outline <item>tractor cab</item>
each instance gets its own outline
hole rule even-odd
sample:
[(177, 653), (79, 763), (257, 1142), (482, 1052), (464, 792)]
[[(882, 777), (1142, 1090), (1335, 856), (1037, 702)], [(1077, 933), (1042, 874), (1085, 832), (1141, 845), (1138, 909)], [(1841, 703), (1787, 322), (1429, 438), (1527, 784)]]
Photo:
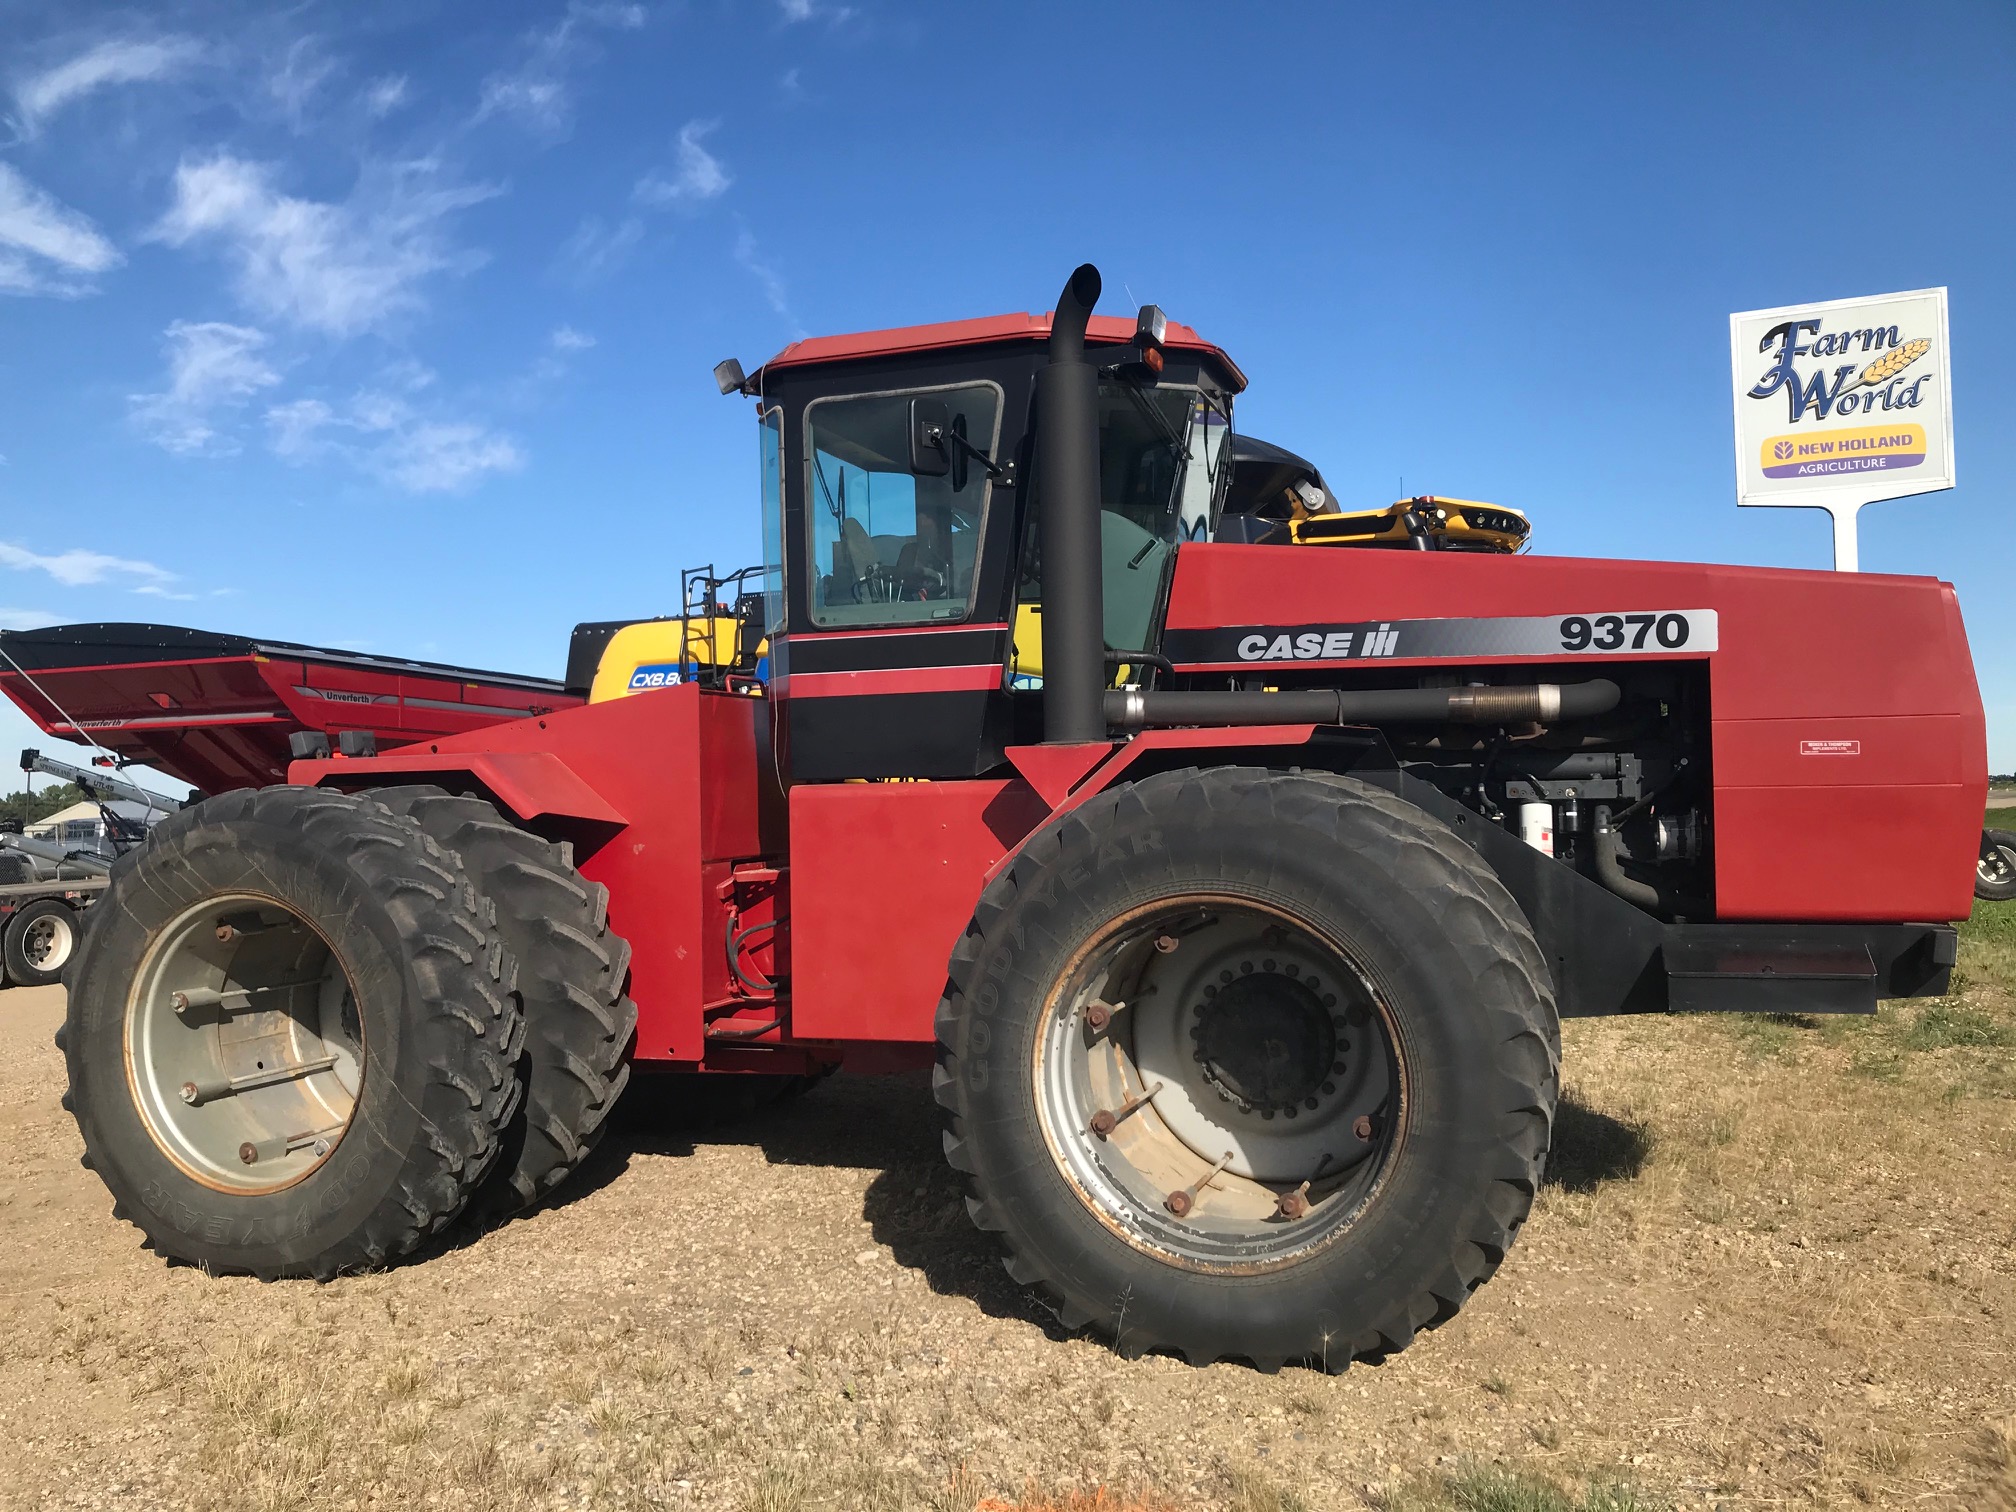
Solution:
[[(1002, 765), (1007, 747), (1042, 739), (1040, 639), (1044, 581), (1035, 462), (1037, 381), (1051, 333), (1051, 316), (1020, 314), (796, 342), (747, 377), (731, 362), (717, 374), (725, 391), (755, 398), (761, 446), (766, 622), (782, 749), (793, 780), (969, 777)], [(1096, 375), (1103, 635), (1115, 678), (1158, 641), (1178, 543), (1210, 537), (1228, 490), (1232, 403), (1246, 379), (1226, 353), (1149, 306), (1137, 320), (1095, 316), (1085, 334), (1086, 358)]]

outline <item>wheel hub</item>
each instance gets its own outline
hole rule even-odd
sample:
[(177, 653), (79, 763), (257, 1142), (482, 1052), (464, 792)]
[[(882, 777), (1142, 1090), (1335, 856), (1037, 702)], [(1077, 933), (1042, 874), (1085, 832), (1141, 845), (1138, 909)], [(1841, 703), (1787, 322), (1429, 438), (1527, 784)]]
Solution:
[(1309, 1251), (1347, 1222), (1382, 1170), (1401, 1080), (1378, 994), (1352, 956), (1268, 906), (1206, 895), (1140, 910), (1089, 946), (1049, 1021), (1039, 1067), (1045, 1122), (1062, 1165), (1088, 1201), (1131, 1241), (1186, 1263), (1268, 1266)]
[(1293, 964), (1281, 969), (1269, 958), (1256, 970), (1233, 975), (1231, 982), (1206, 986), (1194, 1012), (1197, 1021), (1191, 1032), (1206, 1079), (1243, 1111), (1292, 1116), (1319, 1108), (1321, 1094), (1335, 1091), (1334, 1074), (1344, 1070), (1338, 1055), (1340, 1019), (1335, 1022), (1316, 991)]
[(127, 1011), (127, 1066), (143, 1123), (163, 1152), (194, 1179), (216, 1190), (241, 1193), (269, 1192), (299, 1181), (327, 1159), (352, 1123), (363, 1078), (362, 1022), (347, 975), (328, 943), (307, 920), (269, 898), (229, 894), (195, 905), (163, 929), (137, 972)]

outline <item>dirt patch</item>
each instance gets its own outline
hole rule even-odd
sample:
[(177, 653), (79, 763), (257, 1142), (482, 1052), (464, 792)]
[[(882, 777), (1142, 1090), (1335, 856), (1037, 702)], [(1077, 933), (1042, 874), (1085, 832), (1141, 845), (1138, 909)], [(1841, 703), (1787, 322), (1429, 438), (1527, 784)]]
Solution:
[(55, 990), (0, 993), (0, 1134), (13, 1164), (0, 1193), (0, 1505), (209, 1508), (863, 1508), (1328, 1509), (1898, 1506), (2016, 1510), (2016, 1003), (2016, 905), (1981, 905), (1952, 1000), (1888, 1008), (1876, 1021), (1661, 1020), (1572, 1022), (1566, 1033), (1567, 1095), (1550, 1182), (1508, 1263), (1457, 1320), (1387, 1364), (1338, 1376), (1125, 1359), (1065, 1329), (1011, 1282), (963, 1213), (922, 1081), (838, 1078), (787, 1109), (693, 1136), (642, 1105), (557, 1205), (385, 1275), (270, 1285), (163, 1265), (115, 1218), (61, 1109)]

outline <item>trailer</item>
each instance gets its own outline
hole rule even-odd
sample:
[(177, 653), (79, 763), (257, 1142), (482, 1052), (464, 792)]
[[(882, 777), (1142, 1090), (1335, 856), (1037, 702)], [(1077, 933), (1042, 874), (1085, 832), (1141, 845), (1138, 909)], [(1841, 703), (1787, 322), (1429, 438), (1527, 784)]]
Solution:
[[(797, 341), (752, 373), (721, 364), (722, 393), (755, 402), (765, 556), (761, 617), (723, 665), (641, 666), (609, 621), (581, 626), (563, 685), (330, 708), (317, 679), (360, 674), (294, 648), (132, 656), (130, 626), (47, 631), (6, 690), (41, 720), (68, 718), (210, 792), (125, 859), (72, 968), (63, 1046), (88, 1161), (158, 1251), (215, 1270), (328, 1278), (414, 1255), (456, 1221), (489, 1221), (542, 1200), (580, 1167), (632, 1075), (695, 1078), (927, 1067), (972, 1221), (999, 1241), (1009, 1274), (1121, 1348), (1334, 1368), (1391, 1354), (1456, 1312), (1504, 1261), (1544, 1176), (1560, 1090), (1562, 1016), (1706, 1011), (1855, 1012), (1948, 988), (1987, 786), (1983, 712), (1953, 588), (1930, 579), (1522, 555), (1524, 517), (1424, 495), (1349, 550), (1296, 515), (1284, 532), (1242, 479), (1294, 487), (1294, 453), (1226, 445), (1245, 375), (1221, 348), (1148, 306), (1133, 320), (1096, 318), (1097, 270), (1073, 273), (1053, 311)], [(247, 698), (236, 724), (205, 711)]]

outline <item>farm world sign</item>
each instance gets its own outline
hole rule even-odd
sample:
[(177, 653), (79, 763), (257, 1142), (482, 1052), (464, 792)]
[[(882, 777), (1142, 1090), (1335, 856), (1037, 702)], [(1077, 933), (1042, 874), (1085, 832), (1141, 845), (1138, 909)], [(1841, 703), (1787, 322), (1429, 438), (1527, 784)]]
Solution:
[(1833, 516), (1836, 570), (1857, 570), (1855, 514), (1865, 503), (1954, 486), (1945, 288), (1741, 313), (1730, 316), (1739, 505), (1826, 507)]

